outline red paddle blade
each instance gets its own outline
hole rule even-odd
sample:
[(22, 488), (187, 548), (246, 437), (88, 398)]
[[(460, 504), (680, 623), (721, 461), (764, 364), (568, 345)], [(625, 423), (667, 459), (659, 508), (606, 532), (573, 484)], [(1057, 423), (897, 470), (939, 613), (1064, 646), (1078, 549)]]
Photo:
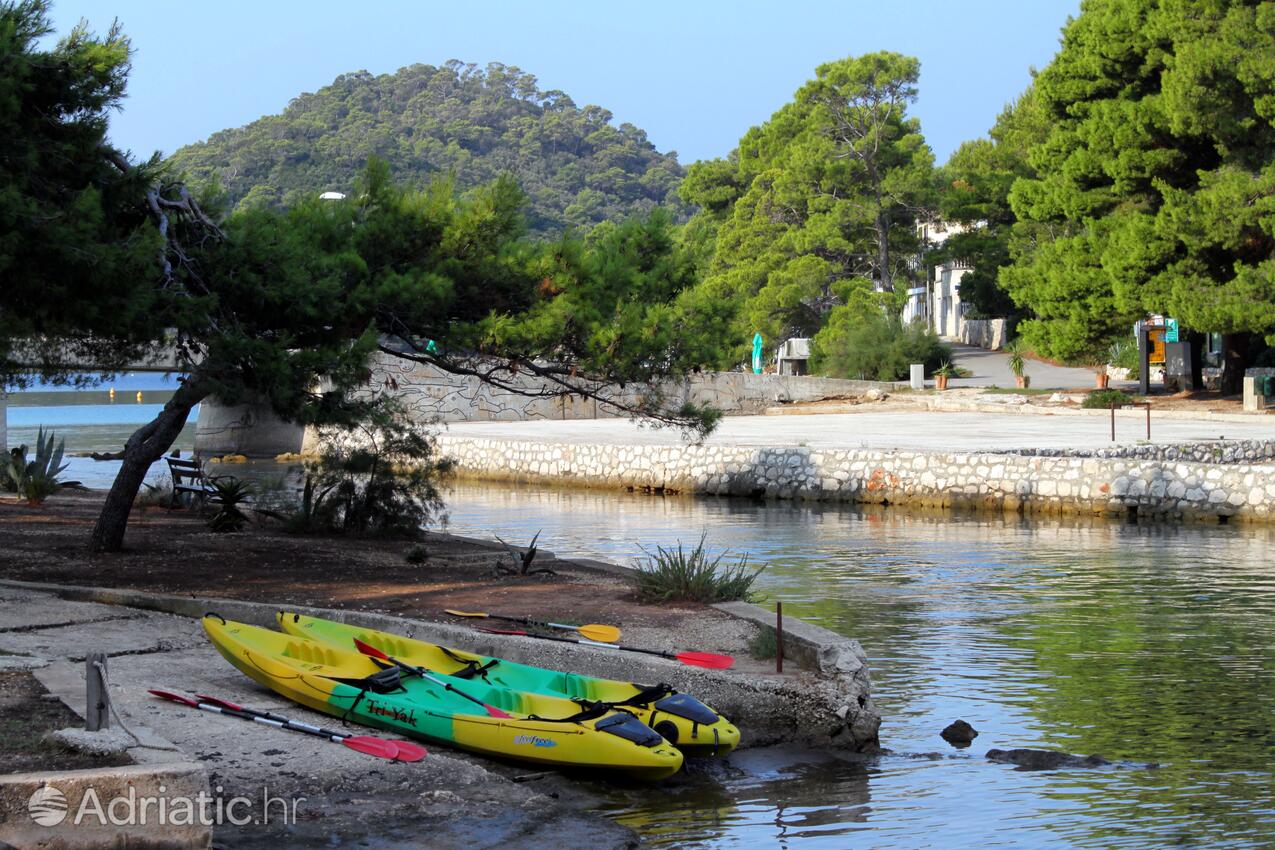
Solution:
[(170, 692), (151, 688), (148, 692), (153, 695), (161, 698), (189, 706), (198, 708), (199, 703), (184, 696)]
[(677, 653), (675, 657), (681, 662), (688, 665), (712, 669), (729, 669), (733, 664), (734, 660), (732, 656), (702, 652), (689, 651)]
[(397, 759), (406, 762), (414, 762), (419, 761), (426, 757), (428, 752), (424, 747), (410, 742), (402, 741), (389, 741), (397, 748)]
[(240, 706), (227, 700), (222, 699), (202, 694), (195, 694), (198, 701), (233, 710), (246, 710)]
[(342, 739), (340, 743), (353, 750), (372, 756), (389, 760), (399, 759), (399, 751), (395, 743), (387, 740), (365, 736), (355, 736)]
[(364, 642), (359, 639), (355, 638), (354, 643), (359, 652), (370, 657), (376, 658), (380, 660), (391, 661), (390, 657), (382, 651)]

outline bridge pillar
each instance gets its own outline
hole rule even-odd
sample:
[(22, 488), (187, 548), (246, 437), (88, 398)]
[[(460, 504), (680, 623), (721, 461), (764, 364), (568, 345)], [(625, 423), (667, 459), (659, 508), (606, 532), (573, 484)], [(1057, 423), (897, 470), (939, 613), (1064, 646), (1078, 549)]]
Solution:
[(305, 430), (304, 426), (284, 421), (274, 413), (267, 404), (253, 403), (230, 406), (223, 405), (213, 397), (201, 403), (198, 419), (194, 447), (196, 454), (207, 457), (229, 454), (241, 454), (251, 457), (273, 457), (284, 452), (295, 453), (300, 451)]

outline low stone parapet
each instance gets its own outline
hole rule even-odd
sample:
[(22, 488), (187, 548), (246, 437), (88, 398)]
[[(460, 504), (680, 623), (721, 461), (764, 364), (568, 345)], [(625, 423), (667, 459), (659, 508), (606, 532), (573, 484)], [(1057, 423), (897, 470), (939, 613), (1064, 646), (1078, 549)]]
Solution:
[(1258, 463), (1219, 464), (1161, 458), (1036, 456), (989, 452), (935, 452), (859, 449), (835, 450), (794, 447), (766, 448), (722, 445), (616, 445), (600, 443), (561, 443), (461, 437), (445, 434), (439, 437), (441, 453), (454, 459), (461, 474), (500, 480), (534, 481), (632, 489), (844, 502), (1006, 510), (1033, 513), (1137, 514), (1165, 518), (1214, 521), (1232, 517), (1260, 521), (1275, 520), (1275, 465)]

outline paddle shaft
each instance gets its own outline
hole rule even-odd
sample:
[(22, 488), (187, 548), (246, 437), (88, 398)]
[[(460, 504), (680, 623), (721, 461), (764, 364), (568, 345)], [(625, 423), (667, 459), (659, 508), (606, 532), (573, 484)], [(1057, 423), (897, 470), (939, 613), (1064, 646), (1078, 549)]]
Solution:
[[(644, 653), (658, 656), (678, 661), (678, 654), (657, 650), (633, 647), (601, 642), (582, 638), (569, 638), (556, 636), (542, 635), (524, 632), (512, 632), (516, 634), (537, 639), (564, 642), (605, 649)], [(498, 630), (483, 630), (495, 633), (503, 633)]]
[(254, 713), (244, 709), (234, 709), (220, 705), (216, 705), (200, 700), (175, 699), (152, 690), (152, 692), (172, 701), (179, 701), (197, 709), (259, 723), (267, 726), (298, 732), (328, 739), (335, 743), (342, 743), (349, 736), (283, 718), (266, 717), (261, 713)]
[(242, 706), (214, 697), (197, 693), (196, 698), (199, 702), (208, 704), (221, 708), (245, 713), (253, 717), (285, 724), (299, 731), (305, 731), (314, 734), (325, 735), (334, 739), (351, 737), (340, 732), (334, 731), (265, 711), (258, 710)]
[(586, 640), (593, 639), (603, 641), (612, 642), (619, 639), (620, 631), (617, 627), (601, 624), (572, 625), (548, 621), (542, 621), (526, 617), (518, 617), (478, 612), (467, 612), (451, 609), (445, 609), (446, 613), (456, 616), (475, 618), (489, 618), (531, 627), (538, 627), (577, 632)]
[(414, 666), (391, 656), (372, 646), (356, 639), (355, 643), (359, 651), (374, 658), (379, 658), (392, 664), (404, 671), (417, 675), (430, 682), (443, 687), (448, 691), (480, 706), (490, 715), (500, 717), (510, 717), (511, 715), (468, 694), (445, 681), (432, 675), (423, 668)]

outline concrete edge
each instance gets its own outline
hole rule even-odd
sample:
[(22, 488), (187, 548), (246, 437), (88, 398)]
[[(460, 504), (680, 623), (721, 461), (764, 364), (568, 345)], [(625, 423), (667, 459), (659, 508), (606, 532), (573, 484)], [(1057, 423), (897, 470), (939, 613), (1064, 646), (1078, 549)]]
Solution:
[[(17, 847), (73, 847), (85, 850), (96, 848), (210, 848), (213, 824), (199, 817), (200, 800), (212, 802), (205, 766), (197, 762), (181, 761), (158, 766), (141, 765), (68, 771), (34, 772), (0, 776), (0, 842)], [(195, 815), (186, 823), (175, 813), (184, 805)], [(42, 825), (34, 820), (35, 807), (43, 800), (39, 813), (50, 825)], [(134, 801), (133, 805), (111, 803), (118, 799)], [(174, 816), (160, 819), (161, 810)]]
[[(822, 675), (833, 675), (843, 671), (837, 663), (845, 651), (857, 656), (865, 665), (867, 660), (858, 641), (797, 618), (785, 617), (783, 624), (783, 653), (785, 660), (792, 660), (807, 669), (815, 671)], [(758, 605), (744, 601), (714, 603), (713, 608), (729, 615), (752, 623), (763, 629), (774, 629), (776, 624), (775, 613)]]

